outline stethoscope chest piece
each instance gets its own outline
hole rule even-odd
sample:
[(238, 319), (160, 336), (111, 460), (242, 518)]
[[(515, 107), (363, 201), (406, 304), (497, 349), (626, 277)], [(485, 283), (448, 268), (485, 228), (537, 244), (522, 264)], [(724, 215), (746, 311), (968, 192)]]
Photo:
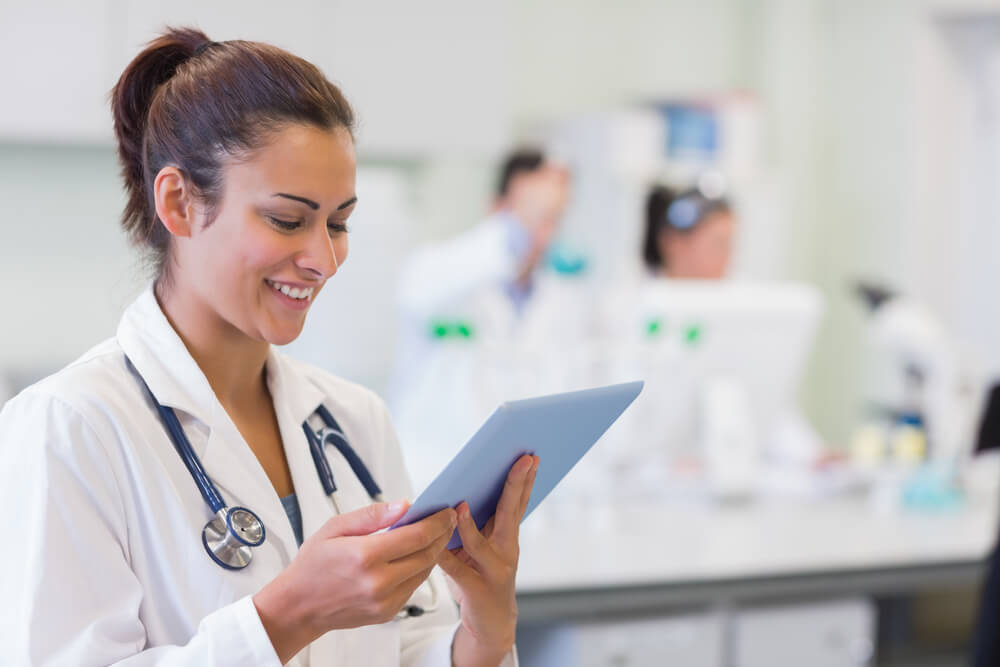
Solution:
[(237, 570), (245, 568), (252, 560), (252, 548), (263, 543), (266, 535), (263, 523), (255, 513), (243, 507), (234, 507), (221, 509), (215, 517), (204, 526), (202, 538), (206, 550), (213, 560), (226, 569)]

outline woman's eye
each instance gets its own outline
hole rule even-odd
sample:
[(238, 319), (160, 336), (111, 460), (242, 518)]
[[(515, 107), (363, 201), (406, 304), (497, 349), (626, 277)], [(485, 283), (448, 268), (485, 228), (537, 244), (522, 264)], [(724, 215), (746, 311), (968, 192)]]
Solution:
[(346, 233), (350, 231), (346, 223), (342, 222), (329, 222), (327, 226), (331, 232), (342, 233)]
[(291, 231), (297, 229), (301, 225), (301, 221), (291, 220), (286, 220), (278, 218), (269, 215), (268, 218), (272, 224), (279, 228), (287, 231)]

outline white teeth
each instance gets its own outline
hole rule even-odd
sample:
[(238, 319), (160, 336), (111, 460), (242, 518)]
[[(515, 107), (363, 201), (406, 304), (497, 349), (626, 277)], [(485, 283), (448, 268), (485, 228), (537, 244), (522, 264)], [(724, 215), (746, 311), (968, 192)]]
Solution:
[(315, 288), (311, 287), (303, 288), (298, 288), (268, 280), (266, 282), (275, 289), (292, 298), (302, 300), (311, 298)]

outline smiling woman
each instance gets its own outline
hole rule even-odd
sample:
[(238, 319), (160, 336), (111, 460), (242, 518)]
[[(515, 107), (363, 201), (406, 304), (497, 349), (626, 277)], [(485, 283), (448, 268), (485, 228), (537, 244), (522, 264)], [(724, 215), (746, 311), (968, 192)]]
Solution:
[[(383, 402), (366, 389), (290, 359), (273, 348), (299, 336), (314, 298), (348, 257), (348, 219), (356, 205), (353, 113), (340, 91), (311, 64), (271, 45), (242, 41), (214, 42), (197, 30), (179, 28), (155, 40), (130, 63), (112, 93), (112, 106), (127, 197), (122, 223), (132, 242), (150, 253), (154, 275), (150, 286), (124, 314), (116, 335), (10, 401), (0, 414), (0, 503), (21, 508), (8, 527), (22, 537), (0, 552), (0, 595), (17, 614), (0, 623), (0, 643), (14, 664), (245, 665), (514, 665), (515, 593), (519, 523), (528, 499), (538, 461), (526, 456), (512, 468), (496, 517), (481, 533), (464, 503), (392, 532), (382, 531), (405, 513), (407, 502), (381, 503), (381, 496), (407, 498), (411, 491), (396, 437)], [(462, 605), (456, 609), (437, 564), (451, 576)], [(453, 552), (444, 549), (457, 526), (465, 546)]]

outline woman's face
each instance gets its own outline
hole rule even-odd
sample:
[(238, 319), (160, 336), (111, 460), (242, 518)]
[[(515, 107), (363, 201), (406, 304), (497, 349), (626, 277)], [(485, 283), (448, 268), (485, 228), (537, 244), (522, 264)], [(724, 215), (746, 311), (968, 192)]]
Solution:
[(209, 225), (195, 224), (190, 237), (178, 241), (174, 248), (174, 279), (227, 325), (255, 340), (275, 344), (289, 343), (299, 335), (305, 322), (306, 313), (324, 285), (346, 259), (348, 252), (347, 220), (354, 208), (356, 160), (352, 138), (346, 129), (326, 130), (295, 124), (279, 131), (267, 145), (253, 153), (248, 160), (232, 160), (223, 167), (224, 190), (215, 218)]
[(669, 277), (681, 279), (720, 279), (725, 277), (731, 260), (734, 229), (734, 219), (731, 212), (721, 210), (709, 214), (690, 231), (686, 233), (666, 230), (660, 236), (661, 254), (665, 259), (666, 272)]

